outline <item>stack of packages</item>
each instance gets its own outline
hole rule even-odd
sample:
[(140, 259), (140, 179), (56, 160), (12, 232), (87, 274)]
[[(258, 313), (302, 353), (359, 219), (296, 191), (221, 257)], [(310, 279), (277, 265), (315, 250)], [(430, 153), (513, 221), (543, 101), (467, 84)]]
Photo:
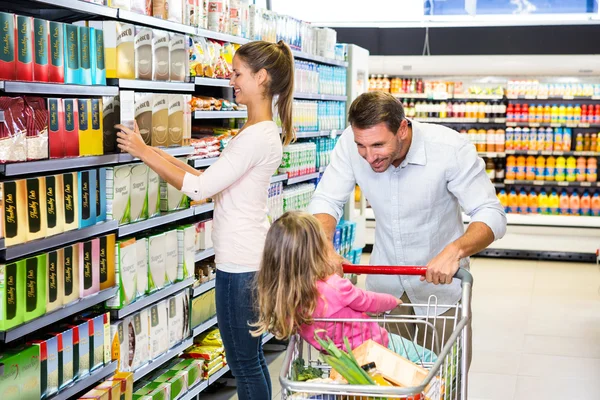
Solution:
[(193, 126), (193, 139), (191, 139), (191, 144), (194, 148), (194, 157), (203, 159), (219, 157), (222, 151), (233, 137), (239, 133), (239, 129), (216, 127), (211, 127)]
[(221, 369), (226, 365), (225, 351), (219, 329), (215, 328), (195, 338), (194, 343), (196, 343), (181, 356), (189, 359), (204, 360), (203, 367), (203, 375), (204, 379), (207, 379)]
[(187, 393), (188, 391), (202, 381), (202, 370), (203, 362), (199, 360), (188, 359), (184, 360), (176, 358), (168, 365), (166, 369), (162, 369), (155, 374), (149, 379), (142, 382), (142, 387), (133, 393), (133, 400), (177, 400)]
[(232, 63), (233, 57), (239, 45), (228, 43), (222, 43), (201, 37), (194, 37), (193, 43), (190, 47), (190, 75), (193, 77), (201, 77), (223, 79), (230, 79), (232, 72)]
[(220, 99), (208, 96), (194, 96), (191, 101), (192, 111), (242, 111), (248, 108), (244, 105), (238, 104), (232, 101), (224, 99)]
[(133, 373), (119, 372), (113, 376), (98, 385), (79, 398), (80, 400), (84, 399), (89, 400), (113, 400), (117, 399), (126, 400), (132, 400), (133, 388), (133, 379), (134, 381)]

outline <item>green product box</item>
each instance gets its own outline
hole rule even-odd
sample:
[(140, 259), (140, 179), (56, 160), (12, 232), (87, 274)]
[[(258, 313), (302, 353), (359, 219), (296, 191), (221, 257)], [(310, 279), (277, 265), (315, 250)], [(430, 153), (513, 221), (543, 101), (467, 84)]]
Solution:
[(192, 359), (185, 359), (172, 366), (170, 369), (172, 371), (187, 371), (187, 384), (188, 388), (192, 388), (200, 382), (202, 381), (202, 369), (204, 364), (204, 360)]
[(13, 263), (0, 265), (0, 330), (8, 330), (17, 326), (24, 322), (25, 286), (25, 260), (20, 260)]
[(182, 395), (187, 392), (188, 388), (188, 372), (184, 370), (176, 371), (171, 370), (164, 373), (162, 375), (155, 379), (155, 382), (167, 382), (171, 384), (170, 395), (170, 400), (174, 400), (178, 398)]
[(46, 264), (46, 254), (43, 254), (36, 257), (32, 257), (25, 260), (25, 302), (24, 321), (26, 322), (44, 315), (46, 312), (46, 281), (47, 277)]
[(136, 392), (136, 394), (147, 395), (153, 400), (171, 400), (171, 382), (152, 382), (145, 386), (141, 389)]
[(52, 396), (58, 392), (58, 384), (59, 380), (58, 369), (58, 339), (54, 336), (49, 336), (32, 342), (31, 344), (39, 348), (40, 358), (40, 382), (41, 398), (43, 399)]
[(178, 227), (178, 267), (177, 276), (178, 280), (184, 280), (194, 276), (195, 262), (195, 227), (191, 225), (186, 225)]
[(0, 355), (0, 363), (3, 367), (0, 371), (0, 390), (3, 400), (39, 400), (41, 396), (40, 350), (38, 346), (30, 346), (25, 348), (11, 349)]
[(67, 329), (66, 330), (49, 333), (52, 335), (57, 337), (58, 343), (58, 349), (59, 353), (58, 358), (58, 375), (59, 377), (58, 382), (59, 390), (61, 390), (68, 386), (73, 382), (75, 377), (74, 372), (75, 368), (74, 363), (74, 356), (73, 345), (74, 347), (73, 329)]
[(166, 285), (165, 279), (166, 277), (166, 235), (163, 233), (148, 237), (148, 294), (161, 289)]
[(115, 265), (118, 289), (117, 294), (106, 302), (107, 307), (113, 309), (119, 309), (134, 302), (136, 298), (137, 290), (137, 275), (136, 271), (137, 265), (137, 248), (135, 239), (131, 239), (124, 241), (120, 241), (116, 244), (115, 253), (116, 256)]
[(90, 352), (91, 330), (91, 325), (87, 320), (76, 325), (71, 326), (76, 334), (77, 344), (74, 353), (78, 355), (77, 359), (78, 361), (78, 375), (80, 378), (90, 374), (90, 367), (92, 363), (92, 356)]

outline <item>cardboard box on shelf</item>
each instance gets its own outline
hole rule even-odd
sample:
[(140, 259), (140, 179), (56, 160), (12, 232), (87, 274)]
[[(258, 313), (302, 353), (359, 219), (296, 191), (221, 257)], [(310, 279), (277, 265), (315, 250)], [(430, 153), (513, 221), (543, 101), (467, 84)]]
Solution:
[(92, 64), (92, 39), (89, 27), (85, 26), (78, 26), (78, 35), (80, 55), (80, 84), (87, 85), (92, 85), (93, 83), (92, 71), (94, 66)]
[(148, 238), (141, 238), (136, 240), (136, 250), (137, 264), (136, 262), (137, 293), (136, 297), (139, 298), (143, 297), (147, 294), (149, 290), (148, 285), (148, 278), (149, 274), (148, 269)]
[(26, 180), (27, 194), (27, 219), (28, 223), (27, 240), (30, 241), (46, 237), (47, 232), (46, 203), (46, 199), (45, 178), (30, 178)]
[(134, 348), (129, 351), (133, 350), (132, 370), (136, 370), (150, 361), (149, 352), (149, 310), (145, 309), (140, 312), (133, 315), (128, 322), (129, 335), (133, 335), (133, 341), (130, 337), (130, 343), (133, 343)]
[(17, 15), (16, 18), (17, 44), (16, 71), (16, 79), (22, 81), (33, 81), (34, 75), (34, 69), (33, 30), (33, 21), (32, 17)]
[(64, 216), (65, 218), (64, 231), (74, 230), (79, 228), (80, 211), (79, 206), (78, 173), (75, 172), (64, 173), (62, 178), (64, 199)]
[(110, 235), (103, 236), (99, 238), (99, 276), (100, 290), (105, 290), (116, 286), (115, 274), (116, 276), (115, 268), (115, 254), (116, 238), (115, 234), (108, 234)]
[(64, 304), (67, 305), (79, 299), (80, 293), (79, 271), (78, 270), (79, 263), (80, 243), (65, 247), (59, 251), (59, 256), (61, 250), (63, 255), (64, 279)]
[(172, 400), (176, 399), (180, 397), (188, 391), (188, 375), (187, 371), (183, 370), (175, 371), (171, 370), (165, 372), (154, 380), (154, 382), (161, 383), (166, 383), (170, 384), (171, 390), (170, 388), (171, 396), (168, 400)]
[(80, 297), (83, 298), (90, 296), (99, 292), (100, 288), (100, 268), (99, 263), (100, 241), (98, 237), (92, 240), (82, 242), (80, 246), (80, 263), (79, 267), (80, 279)]
[(97, 385), (95, 389), (100, 390), (105, 390), (109, 391), (110, 395), (109, 398), (112, 400), (116, 400), (121, 398), (121, 383), (117, 381), (105, 381)]
[(152, 80), (153, 57), (152, 39), (153, 41), (153, 32), (151, 28), (136, 26), (135, 43), (135, 75), (136, 79), (148, 80)]
[(93, 169), (94, 170), (87, 170), (78, 172), (79, 211), (79, 227), (82, 228), (92, 226), (96, 224), (96, 208), (97, 210), (96, 196), (97, 170)]
[(92, 135), (91, 130), (91, 99), (78, 99), (78, 103), (79, 127), (79, 155), (84, 156), (94, 155)]
[(188, 380), (187, 382), (188, 388), (192, 388), (202, 380), (202, 371), (204, 363), (204, 360), (192, 359), (176, 359), (175, 364), (169, 369), (172, 371), (186, 371)]
[(86, 376), (90, 373), (90, 369), (93, 359), (91, 352), (91, 329), (94, 326), (87, 321), (83, 321), (70, 326), (76, 334), (77, 346), (74, 350), (75, 358), (78, 368), (78, 377), (81, 378)]
[(189, 54), (188, 37), (180, 34), (170, 33), (170, 81), (183, 82), (189, 74)]
[(91, 143), (89, 147), (90, 155), (100, 155), (104, 154), (103, 145), (103, 129), (104, 131), (103, 122), (103, 100), (100, 98), (92, 98), (91, 101), (90, 130), (89, 136)]
[(152, 122), (152, 126), (151, 145), (157, 147), (168, 147), (168, 141), (169, 103), (169, 95), (165, 94), (154, 94), (153, 97)]
[(48, 105), (49, 114), (48, 125), (49, 155), (50, 159), (57, 158), (65, 158), (65, 132), (64, 109), (63, 99), (57, 98), (48, 98)]
[(102, 29), (92, 27), (90, 28), (91, 44), (92, 66), (92, 80), (94, 85), (106, 85), (106, 73), (104, 41), (104, 34)]
[(186, 329), (185, 324), (189, 324), (189, 309), (185, 310), (188, 306), (187, 300), (190, 294), (186, 291), (168, 299), (169, 314), (168, 329), (169, 343), (169, 347), (172, 347), (183, 340), (185, 334), (189, 334), (189, 329)]
[(17, 326), (24, 322), (25, 301), (25, 260), (18, 261), (5, 264), (0, 264), (0, 300), (3, 304), (0, 308), (0, 330), (8, 330)]
[(153, 80), (168, 81), (170, 77), (170, 35), (167, 31), (153, 30)]
[(0, 30), (0, 41), (4, 44), (3, 49), (3, 57), (0, 58), (0, 80), (16, 80), (16, 37), (15, 25), (16, 19), (14, 14), (10, 13), (0, 12), (0, 23), (2, 28)]
[(107, 220), (106, 215), (107, 210), (106, 187), (106, 168), (101, 168), (97, 170), (96, 177), (96, 186), (95, 184), (96, 192), (96, 223), (103, 222)]
[(186, 129), (186, 124), (184, 112), (185, 111), (184, 100), (184, 96), (177, 94), (170, 94), (169, 97), (168, 130), (167, 146), (173, 146), (177, 147), (183, 145), (185, 131)]
[[(76, 377), (75, 374), (75, 367), (74, 362), (79, 359), (74, 359), (74, 343), (73, 329), (64, 326), (62, 327), (57, 327), (56, 331), (51, 333), (52, 335), (57, 336), (59, 345), (59, 376), (63, 378), (60, 380), (59, 391), (71, 385)], [(60, 354), (62, 351), (62, 357)]]
[(136, 269), (137, 251), (136, 240), (134, 238), (124, 241), (119, 241), (116, 246), (116, 261), (115, 266), (116, 270), (117, 282), (119, 289), (116, 295), (106, 302), (107, 308), (119, 309), (134, 302), (135, 301), (137, 289), (137, 276)]
[(45, 209), (47, 226), (46, 232), (47, 236), (52, 236), (63, 232), (65, 220), (64, 215), (64, 198), (63, 175), (50, 175), (44, 177), (45, 183), (45, 197), (46, 205)]
[(0, 354), (0, 362), (4, 367), (0, 372), (0, 392), (5, 400), (39, 399), (41, 395), (40, 350), (38, 346), (28, 346), (10, 349)]
[(131, 222), (135, 222), (147, 219), (148, 217), (148, 200), (147, 195), (148, 173), (149, 168), (144, 164), (136, 164), (131, 167), (130, 182), (130, 208)]
[(52, 396), (58, 392), (59, 373), (58, 362), (59, 355), (58, 346), (58, 339), (54, 336), (44, 336), (43, 338), (32, 341), (30, 345), (38, 347), (40, 356), (40, 377), (44, 377), (44, 379), (40, 379), (40, 388), (41, 398), (44, 399)]
[(106, 168), (106, 183), (107, 205), (107, 219), (119, 221), (119, 225), (127, 224), (131, 221), (130, 206), (131, 167), (131, 165), (124, 165), (122, 166), (110, 167)]
[(166, 271), (166, 237), (164, 233), (153, 235), (148, 238), (148, 283), (149, 293), (162, 289), (165, 285)]
[(195, 227), (191, 225), (185, 225), (178, 228), (178, 280), (184, 280), (194, 276), (195, 254)]
[(165, 181), (161, 179), (160, 184), (160, 193), (161, 197), (160, 206), (161, 211), (168, 212), (188, 208), (189, 204), (189, 198), (184, 194), (180, 191)]
[(198, 326), (216, 315), (216, 305), (215, 290), (213, 289), (205, 293), (192, 299), (191, 312), (191, 326), (194, 327)]
[(46, 296), (47, 262), (46, 253), (35, 257), (30, 257), (25, 260), (25, 302), (24, 323), (46, 314)]
[(166, 254), (165, 257), (165, 285), (169, 285), (177, 281), (178, 271), (178, 235), (177, 230), (169, 230), (164, 233), (165, 237)]
[(148, 184), (147, 188), (148, 192), (147, 196), (148, 202), (148, 214), (149, 218), (151, 218), (160, 215), (160, 178), (158, 174), (153, 170), (149, 168), (148, 175)]
[(27, 241), (27, 234), (28, 228), (27, 217), (27, 192), (26, 181), (23, 180), (0, 182), (2, 195), (2, 220), (3, 236), (5, 239), (5, 246), (11, 246), (23, 243)]
[(75, 157), (79, 156), (79, 118), (78, 99), (63, 99), (64, 109), (64, 137), (63, 144), (65, 148), (65, 157)]
[(129, 345), (128, 330), (125, 328), (126, 324), (126, 320), (118, 320), (113, 322), (110, 326), (111, 350), (111, 361), (117, 361), (117, 370), (124, 372), (128, 371), (129, 365), (128, 361), (129, 351)]
[(61, 308), (64, 304), (64, 267), (63, 262), (64, 262), (62, 250), (54, 250), (47, 253), (47, 280), (46, 299), (47, 307), (46, 305), (47, 313)]
[(48, 82), (49, 76), (49, 22), (46, 20), (34, 18), (33, 22), (34, 38), (34, 80), (41, 82)]
[(133, 388), (133, 382), (134, 378), (133, 373), (127, 372), (118, 372), (111, 377), (106, 380), (109, 381), (116, 381), (121, 383), (121, 400), (132, 400)]
[(135, 118), (141, 135), (144, 140), (145, 144), (150, 145), (152, 144), (152, 123), (153, 101), (153, 95), (150, 93), (135, 93)]
[(168, 320), (168, 305), (167, 301), (162, 301), (150, 307), (149, 333), (150, 347), (150, 358), (155, 359), (164, 353), (169, 349)]
[(81, 75), (80, 56), (81, 57), (79, 45), (79, 30), (76, 25), (68, 24), (63, 24), (64, 40), (64, 62), (65, 70), (64, 83), (71, 84), (79, 84), (82, 82)]
[(64, 83), (65, 58), (64, 55), (64, 24), (59, 22), (49, 21), (49, 70), (48, 81), (55, 83)]
[(117, 152), (116, 141), (117, 130), (114, 126), (120, 123), (120, 100), (118, 96), (106, 96), (102, 98), (103, 110), (103, 120), (102, 124), (103, 128), (103, 154), (111, 154)]

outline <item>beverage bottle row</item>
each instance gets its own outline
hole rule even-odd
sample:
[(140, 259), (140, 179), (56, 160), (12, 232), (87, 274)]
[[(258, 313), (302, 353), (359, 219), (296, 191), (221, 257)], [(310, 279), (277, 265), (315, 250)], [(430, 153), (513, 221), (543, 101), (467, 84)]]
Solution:
[(295, 129), (300, 132), (311, 132), (318, 131), (319, 127), (319, 104), (315, 101), (310, 101), (294, 100), (292, 110), (292, 115), (293, 125)]
[(346, 95), (346, 68), (322, 65), (310, 62), (300, 61), (295, 61), (295, 92), (308, 93), (338, 95)]
[(575, 151), (587, 151), (600, 152), (600, 142), (598, 139), (599, 134), (595, 133), (580, 133), (582, 132), (576, 134), (575, 145)]
[(391, 83), (391, 93), (396, 94), (420, 94), (424, 93), (425, 86), (422, 79), (410, 78), (392, 78)]
[(271, 221), (275, 221), (277, 219), (283, 214), (283, 182), (277, 182), (271, 184), (268, 191), (268, 204), (267, 204)]
[(478, 152), (505, 152), (505, 133), (504, 129), (478, 129), (472, 128), (468, 130), (466, 128), (462, 128), (459, 133), (465, 136), (470, 142), (474, 144)]
[(381, 91), (389, 93), (391, 88), (391, 81), (387, 75), (372, 75), (369, 79), (369, 91)]
[(318, 104), (318, 114), (317, 112), (318, 129), (322, 131), (325, 130), (341, 130), (345, 129), (346, 119), (346, 102), (330, 101), (320, 101)]
[(571, 105), (560, 104), (532, 105), (525, 103), (509, 103), (507, 110), (507, 122), (538, 123), (559, 123), (563, 124), (570, 123), (600, 123), (600, 104), (592, 105), (581, 104)]
[(475, 102), (467, 101), (443, 101), (439, 102), (433, 101), (415, 101), (411, 100), (402, 102), (406, 110), (408, 110), (407, 115), (412, 115), (417, 118), (481, 118), (504, 118), (506, 111), (506, 105), (500, 101)]
[(315, 190), (315, 185), (311, 183), (302, 183), (304, 184), (299, 184), (288, 186), (283, 189), (283, 212), (294, 211), (302, 211), (306, 209), (310, 203)]
[(301, 93), (319, 93), (319, 72), (317, 64), (310, 62), (295, 60), (295, 91)]
[(505, 160), (501, 158), (484, 158), (486, 173), (492, 182), (496, 182), (500, 183), (504, 181), (505, 177)]
[(571, 151), (572, 141), (572, 128), (530, 128), (526, 127), (522, 128), (518, 127), (515, 128), (509, 127), (506, 130), (505, 146), (507, 150), (526, 151), (530, 150), (541, 151)]
[(597, 182), (597, 161), (596, 157), (582, 157), (576, 158), (571, 156), (567, 158), (560, 156), (556, 158), (552, 156), (538, 156), (537, 158), (534, 156), (508, 156), (506, 160), (506, 179), (511, 180), (524, 180), (531, 181), (536, 180), (576, 182)]
[(338, 135), (335, 139), (331, 138), (324, 137), (316, 138), (311, 139), (310, 141), (315, 143), (317, 150), (316, 167), (318, 168), (327, 166), (330, 162), (332, 152), (337, 142), (337, 138), (339, 138)]
[(282, 163), (279, 169), (280, 173), (286, 173), (289, 178), (311, 174), (316, 172), (316, 165), (317, 151), (316, 144), (311, 142), (306, 142), (304, 143), (295, 143), (284, 147), (283, 152)]
[(508, 213), (529, 214), (556, 215), (595, 216), (600, 216), (600, 196), (599, 192), (584, 190), (581, 195), (577, 190), (573, 190), (569, 196), (568, 190), (563, 190), (559, 196), (557, 191), (553, 189), (548, 195), (545, 188), (538, 192), (534, 189), (528, 189), (522, 188), (518, 191), (513, 188), (507, 193), (504, 189), (499, 191), (497, 195), (500, 202)]
[(536, 80), (530, 80), (528, 81), (509, 81), (507, 88), (507, 96), (511, 97), (516, 96), (560, 97), (587, 97), (596, 95), (596, 96), (600, 95), (600, 84), (576, 83), (541, 83)]

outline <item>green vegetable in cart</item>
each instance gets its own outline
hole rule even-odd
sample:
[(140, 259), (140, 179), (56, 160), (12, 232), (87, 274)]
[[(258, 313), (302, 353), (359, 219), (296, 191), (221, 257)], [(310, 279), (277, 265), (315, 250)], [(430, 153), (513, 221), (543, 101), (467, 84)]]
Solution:
[(320, 369), (310, 366), (305, 366), (304, 359), (300, 358), (294, 361), (292, 365), (292, 378), (294, 381), (298, 381), (302, 382), (314, 379), (322, 378), (322, 372)]

